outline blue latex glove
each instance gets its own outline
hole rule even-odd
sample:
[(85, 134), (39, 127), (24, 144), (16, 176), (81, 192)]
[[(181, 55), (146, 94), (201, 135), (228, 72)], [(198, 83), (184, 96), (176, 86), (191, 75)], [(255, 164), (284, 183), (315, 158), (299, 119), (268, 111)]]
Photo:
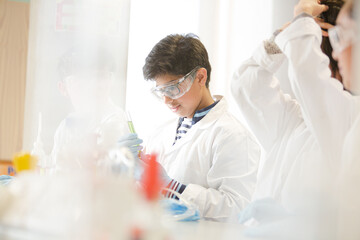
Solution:
[(273, 221), (290, 216), (290, 214), (279, 204), (274, 200), (270, 198), (263, 198), (265, 199), (260, 199), (255, 201), (251, 203), (243, 210), (241, 212), (239, 216), (239, 222), (243, 224), (244, 223), (251, 219), (254, 219), (260, 223), (268, 222)]
[(1, 175), (0, 178), (0, 185), (4, 185), (5, 186), (9, 184), (13, 179), (14, 178), (8, 175)]
[(131, 133), (121, 137), (118, 141), (118, 146), (121, 147), (127, 147), (133, 155), (134, 159), (138, 159), (138, 155), (139, 151), (141, 151), (143, 147), (140, 144), (144, 141), (141, 139), (139, 139), (137, 134), (135, 133)]
[(169, 214), (170, 212), (171, 216), (173, 216), (175, 220), (182, 221), (198, 221), (200, 218), (198, 209), (196, 209), (192, 206), (186, 206), (186, 204), (181, 201), (173, 199), (167, 199), (169, 198), (165, 199), (162, 199), (160, 203)]

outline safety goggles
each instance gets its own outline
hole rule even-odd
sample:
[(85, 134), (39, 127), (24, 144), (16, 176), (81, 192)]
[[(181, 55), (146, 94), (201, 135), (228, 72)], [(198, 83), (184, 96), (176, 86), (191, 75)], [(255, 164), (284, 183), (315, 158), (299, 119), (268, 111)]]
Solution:
[(199, 67), (196, 67), (183, 77), (181, 78), (162, 85), (157, 86), (152, 88), (151, 91), (157, 98), (161, 100), (166, 96), (172, 99), (177, 99), (181, 97), (186, 93), (188, 92), (192, 85), (195, 78), (195, 75), (196, 71), (201, 67), (197, 66)]
[(356, 41), (357, 39), (356, 34), (354, 29), (350, 28), (345, 28), (341, 26), (336, 26), (328, 30), (329, 38), (332, 47), (334, 52), (340, 53), (341, 52)]

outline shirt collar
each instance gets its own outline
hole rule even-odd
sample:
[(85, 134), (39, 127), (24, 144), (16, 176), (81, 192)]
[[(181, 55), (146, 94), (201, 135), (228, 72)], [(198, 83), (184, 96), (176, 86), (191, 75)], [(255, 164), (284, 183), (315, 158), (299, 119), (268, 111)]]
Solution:
[[(209, 111), (220, 101), (218, 100), (212, 104), (202, 109), (198, 110), (194, 113), (194, 115), (192, 119), (192, 125), (194, 125), (198, 122), (203, 118), (204, 118)], [(184, 117), (180, 117), (179, 119), (178, 128), (181, 125), (184, 119)]]

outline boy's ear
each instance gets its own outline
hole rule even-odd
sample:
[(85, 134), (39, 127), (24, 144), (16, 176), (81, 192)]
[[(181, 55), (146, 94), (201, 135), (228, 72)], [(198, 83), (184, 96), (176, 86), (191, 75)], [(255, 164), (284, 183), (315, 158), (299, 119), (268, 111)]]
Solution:
[(202, 68), (198, 69), (196, 76), (199, 80), (199, 82), (201, 86), (206, 86), (207, 76), (207, 70), (205, 68)]
[(69, 94), (68, 93), (66, 83), (63, 81), (58, 81), (57, 85), (60, 92), (63, 96), (68, 97)]

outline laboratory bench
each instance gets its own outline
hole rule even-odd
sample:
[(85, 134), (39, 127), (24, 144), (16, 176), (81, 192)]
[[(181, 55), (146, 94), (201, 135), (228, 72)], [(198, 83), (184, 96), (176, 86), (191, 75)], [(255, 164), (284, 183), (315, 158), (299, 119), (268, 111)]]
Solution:
[[(167, 227), (171, 234), (167, 239), (172, 240), (199, 240), (203, 239), (210, 240), (232, 240), (236, 239), (241, 240), (250, 240), (250, 238), (245, 237), (241, 234), (244, 228), (241, 224), (236, 224), (215, 222), (203, 220), (196, 222), (174, 222)], [(4, 226), (0, 225), (0, 239), (7, 240), (27, 239), (28, 240), (56, 239), (62, 239), (55, 236), (47, 235), (42, 233), (32, 232), (31, 231), (19, 228), (7, 228)], [(144, 238), (140, 238), (137, 240), (141, 240)]]
[(205, 239), (208, 240), (221, 240), (232, 239), (249, 240), (249, 238), (243, 237), (242, 233), (245, 227), (241, 224), (229, 223), (216, 222), (203, 220), (196, 222), (177, 222), (172, 226), (174, 227), (173, 232), (178, 231), (180, 234), (178, 239), (185, 240)]

